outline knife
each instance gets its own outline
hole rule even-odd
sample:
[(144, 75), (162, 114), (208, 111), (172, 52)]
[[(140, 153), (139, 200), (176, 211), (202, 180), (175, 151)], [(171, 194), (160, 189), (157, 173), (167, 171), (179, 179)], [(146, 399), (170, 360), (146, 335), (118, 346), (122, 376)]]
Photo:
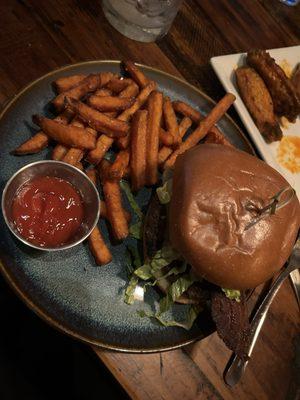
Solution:
[[(229, 362), (224, 373), (224, 379), (227, 384), (232, 387), (240, 380), (245, 370), (250, 358), (264, 321), (269, 308), (281, 285), (285, 278), (291, 275), (291, 273), (295, 271), (299, 274), (300, 257), (300, 238), (298, 238), (297, 242), (296, 242), (290, 257), (285, 267), (277, 277), (263, 299), (258, 308), (251, 322), (250, 326), (249, 343), (247, 351), (248, 359), (242, 359), (235, 355)], [(295, 283), (297, 291), (297, 295), (298, 297), (299, 284)]]
[(298, 268), (290, 273), (290, 280), (294, 289), (294, 290), (297, 300), (299, 308), (300, 308), (300, 273)]

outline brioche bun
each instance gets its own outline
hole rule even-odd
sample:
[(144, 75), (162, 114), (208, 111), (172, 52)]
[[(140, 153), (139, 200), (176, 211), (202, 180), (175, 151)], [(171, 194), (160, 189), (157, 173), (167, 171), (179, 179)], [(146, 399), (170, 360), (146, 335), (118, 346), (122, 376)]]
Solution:
[(224, 288), (237, 289), (254, 288), (270, 278), (282, 267), (289, 257), (298, 233), (300, 221), (300, 206), (296, 196), (285, 206), (276, 210), (275, 214), (267, 216), (249, 228), (245, 229), (258, 214), (249, 209), (249, 203), (260, 209), (270, 203), (270, 199), (282, 189), (290, 186), (288, 182), (276, 171), (264, 162), (246, 153), (227, 146), (212, 144), (201, 144), (179, 156), (174, 168), (172, 195), (169, 210), (169, 235), (172, 246), (190, 263), (197, 274), (209, 281)]

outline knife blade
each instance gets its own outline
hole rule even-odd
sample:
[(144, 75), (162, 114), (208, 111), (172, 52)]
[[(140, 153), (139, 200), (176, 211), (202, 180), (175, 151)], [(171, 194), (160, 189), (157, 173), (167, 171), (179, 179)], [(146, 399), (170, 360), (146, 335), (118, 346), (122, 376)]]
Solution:
[(297, 300), (299, 308), (300, 308), (300, 274), (299, 269), (295, 270), (290, 273), (290, 280), (294, 289), (294, 290)]

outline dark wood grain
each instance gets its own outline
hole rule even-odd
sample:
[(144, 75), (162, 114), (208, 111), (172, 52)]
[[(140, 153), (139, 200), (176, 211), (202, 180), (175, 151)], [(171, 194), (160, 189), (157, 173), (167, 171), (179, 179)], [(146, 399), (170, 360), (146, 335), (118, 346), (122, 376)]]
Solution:
[[(224, 91), (209, 64), (210, 57), (244, 51), (254, 47), (273, 48), (300, 44), (300, 6), (293, 8), (285, 6), (277, 0), (193, 0), (185, 1), (168, 35), (157, 43), (143, 44), (126, 38), (113, 29), (105, 19), (98, 0), (26, 0), (12, 1), (0, 2), (0, 106), (4, 104), (26, 84), (44, 74), (63, 65), (86, 60), (103, 59), (129, 59), (156, 67), (175, 75), (183, 77), (217, 100), (223, 95)], [(230, 353), (215, 334), (200, 342), (180, 350), (165, 353), (148, 355), (124, 354), (95, 349), (98, 355), (134, 399), (192, 399), (274, 399), (278, 400), (285, 399), (288, 392), (291, 399), (295, 390), (296, 369), (293, 361), (295, 345), (293, 341), (299, 331), (299, 315), (296, 302), (289, 282), (285, 282), (274, 303), (264, 326), (245, 376), (239, 385), (233, 389), (228, 388), (221, 378)], [(240, 123), (235, 112), (231, 110), (231, 115)]]

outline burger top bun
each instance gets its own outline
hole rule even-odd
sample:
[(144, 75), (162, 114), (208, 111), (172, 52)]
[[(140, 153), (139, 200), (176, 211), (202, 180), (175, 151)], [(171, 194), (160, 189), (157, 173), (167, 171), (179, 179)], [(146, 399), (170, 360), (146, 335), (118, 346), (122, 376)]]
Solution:
[(272, 197), (284, 188), (290, 187), (286, 180), (275, 170), (259, 159), (246, 153), (227, 146), (212, 144), (201, 144), (179, 156), (174, 168), (172, 195), (169, 212), (169, 233), (172, 246), (190, 263), (197, 274), (209, 281), (224, 288), (235, 289), (253, 288), (272, 277), (283, 266), (290, 254), (296, 239), (300, 222), (300, 206), (295, 194), (288, 204), (249, 227), (250, 223), (259, 215), (257, 211), (270, 203)]

